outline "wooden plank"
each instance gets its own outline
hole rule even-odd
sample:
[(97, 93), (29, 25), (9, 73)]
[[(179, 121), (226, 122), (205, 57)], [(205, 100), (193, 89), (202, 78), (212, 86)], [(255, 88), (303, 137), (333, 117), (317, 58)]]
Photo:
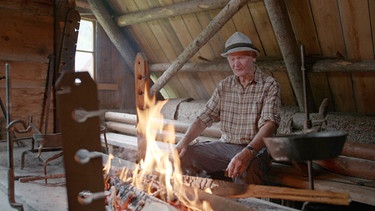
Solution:
[[(208, 76), (207, 78), (199, 76), (199, 73), (191, 73), (190, 76), (190, 81), (195, 85), (195, 89), (198, 93), (199, 95), (199, 99), (208, 99), (210, 96), (206, 88), (206, 84), (211, 90), (212, 88), (212, 82), (209, 75)], [(209, 80), (204, 80), (207, 79)]]
[(375, 90), (375, 73), (352, 73), (353, 89), (357, 111), (358, 113), (367, 114), (374, 114), (375, 112), (375, 94), (374, 96)]
[(228, 76), (233, 74), (231, 70), (229, 73), (229, 70), (227, 74), (226, 72), (221, 73), (219, 72), (211, 73), (212, 79), (213, 77), (214, 82), (216, 85), (217, 86), (221, 80), (222, 80)]
[[(49, 65), (45, 63), (33, 62), (8, 62), (0, 61), (0, 78), (1, 76), (5, 77), (5, 63), (8, 63), (10, 68), (9, 74), (11, 79), (12, 79), (11, 84), (11, 88), (40, 88), (44, 89), (46, 84), (46, 77), (48, 66)], [(5, 89), (5, 80), (0, 80), (0, 87)]]
[[(48, 64), (37, 62), (12, 62), (8, 62), (10, 65), (10, 86), (11, 120), (18, 119), (28, 122), (28, 118), (31, 114), (34, 124), (40, 127), (44, 127), (41, 124), (41, 118), (43, 110), (42, 104), (43, 102), (46, 83), (46, 73), (48, 68)], [(6, 103), (6, 98), (5, 94), (6, 90), (6, 82), (5, 79), (0, 81), (0, 96), (5, 106)], [(52, 105), (49, 111), (49, 132), (53, 131), (53, 109)], [(0, 68), (0, 76), (5, 76), (4, 69), (5, 68)], [(4, 67), (5, 62), (0, 61), (0, 66)]]
[[(116, 55), (115, 51), (118, 53), (117, 49), (113, 50), (112, 43), (103, 29), (98, 23), (96, 32), (98, 38), (96, 42), (96, 49), (101, 49), (96, 51), (96, 61), (95, 65), (96, 75), (95, 79), (98, 84), (98, 96), (99, 104), (101, 108), (117, 108), (121, 107), (118, 96), (116, 98), (114, 91), (101, 91), (101, 83), (111, 83), (126, 84), (123, 82), (118, 82), (114, 79), (120, 79), (125, 77), (119, 75), (120, 73), (122, 74), (126, 71), (116, 71), (116, 67), (113, 62), (123, 59)], [(124, 65), (119, 66), (123, 70), (128, 68)]]
[(307, 55), (311, 55), (321, 54), (320, 46), (319, 45), (314, 23), (310, 9), (309, 0), (285, 0), (290, 17), (293, 27), (295, 35), (298, 45), (304, 45), (306, 50)]
[(342, 31), (342, 27), (340, 21), (340, 16), (338, 6), (336, 1), (316, 0), (310, 0), (310, 3), (313, 17), (317, 32), (318, 39), (323, 56), (334, 57), (341, 55), (346, 55)]
[[(189, 28), (186, 24), (183, 18), (183, 16), (174, 16), (176, 17), (172, 17), (168, 18), (169, 21), (174, 31), (174, 32), (178, 38), (181, 46), (183, 48), (187, 47), (192, 40), (193, 40), (193, 36), (191, 34), (189, 30)], [(193, 56), (191, 60), (193, 61), (197, 61), (197, 57), (200, 56), (200, 52), (197, 52), (197, 54)], [(174, 3), (170, 0), (163, 0), (163, 3), (166, 4), (171, 4)], [(180, 1), (176, 1), (176, 3), (182, 2)], [(179, 53), (183, 51), (181, 49), (181, 51)]]
[(326, 73), (308, 73), (308, 77), (312, 92), (312, 96), (308, 96), (311, 97), (313, 97), (313, 99), (316, 105), (316, 108), (318, 108), (325, 98), (327, 98), (332, 101), (332, 98), (328, 81)]
[(197, 73), (196, 73), (205, 89), (205, 93), (204, 98), (200, 98), (203, 99), (209, 99), (211, 96), (217, 85), (213, 78), (211, 74), (207, 72), (199, 72)]
[(117, 91), (119, 87), (119, 85), (118, 84), (110, 83), (97, 83), (97, 87), (98, 91), (105, 90)]
[[(247, 5), (251, 6), (249, 8), (251, 12), (251, 16), (253, 21), (254, 21), (256, 31), (255, 34), (258, 33), (261, 41), (261, 45), (256, 45), (257, 49), (259, 47), (257, 46), (262, 46), (264, 50), (263, 54), (267, 57), (280, 58), (282, 57), (281, 54), (273, 29), (266, 10), (263, 1), (259, 1), (261, 2), (254, 2), (250, 4)], [(246, 20), (247, 22), (251, 22), (252, 21)]]
[[(261, 37), (258, 36), (258, 32), (257, 28), (258, 26), (253, 22), (256, 21), (253, 17), (254, 15), (249, 11), (253, 11), (254, 6), (256, 8), (257, 3), (250, 2), (238, 11), (237, 14), (232, 17), (232, 19), (233, 23), (236, 28), (236, 30), (248, 36), (256, 47), (260, 50), (260, 55), (261, 57), (265, 56), (265, 51), (262, 44)], [(220, 46), (223, 46), (221, 52), (223, 52), (226, 40), (223, 40)]]
[(296, 101), (294, 97), (293, 91), (290, 84), (288, 77), (288, 75), (284, 72), (273, 72), (273, 75), (280, 85), (280, 89), (281, 99), (282, 105), (287, 106), (295, 106), (297, 105)]
[(197, 90), (196, 91), (197, 85), (193, 83), (190, 79), (189, 73), (180, 72), (182, 73), (178, 73), (174, 76), (177, 77), (180, 81), (181, 82), (180, 87), (182, 88), (181, 91), (185, 90), (189, 90), (182, 93), (183, 94), (179, 97), (184, 98), (188, 98), (190, 97), (194, 99), (201, 99)]
[[(161, 49), (163, 51), (167, 58), (169, 62), (173, 61), (177, 56), (183, 49), (176, 35), (175, 35), (172, 27), (167, 19), (155, 19), (148, 22), (148, 27), (149, 25), (150, 29), (156, 38), (160, 46), (162, 46)], [(142, 5), (140, 9), (142, 10), (147, 7), (150, 8), (160, 8), (161, 6), (160, 2), (156, 0), (151, 0), (141, 4), (139, 1), (138, 6)], [(148, 6), (145, 5), (148, 3)]]
[[(199, 37), (198, 36), (206, 26), (201, 26), (200, 22), (197, 15), (193, 14), (187, 14), (189, 15), (184, 15), (182, 16), (185, 23), (188, 27), (189, 28), (189, 32), (193, 38)], [(209, 45), (203, 45), (198, 51), (200, 56), (204, 58), (210, 59), (214, 58), (212, 50)]]
[(39, 0), (35, 1), (21, 0), (13, 0), (11, 1), (1, 1), (0, 4), (0, 8), (3, 8), (9, 10), (18, 10), (17, 13), (24, 13), (22, 14), (28, 13), (34, 16), (46, 16), (53, 17), (53, 2), (49, 0)]
[(369, 13), (369, 9), (368, 0), (358, 0), (354, 1), (350, 0), (342, 0), (337, 2), (339, 6), (340, 10), (341, 17), (345, 42), (347, 51), (347, 59), (360, 60), (374, 59), (374, 52), (373, 45), (368, 44), (372, 42), (372, 35), (370, 26), (371, 26)]
[[(134, 37), (136, 40), (140, 40), (140, 47), (145, 55), (147, 55), (149, 62), (153, 63), (155, 61), (162, 61), (167, 62), (168, 60), (157, 40), (149, 26), (148, 23), (141, 23), (134, 26), (130, 27), (134, 32)], [(129, 11), (138, 11), (143, 9), (147, 9), (149, 8), (147, 2), (142, 1), (138, 1), (130, 0), (123, 4), (126, 4)], [(124, 13), (126, 12), (125, 10)]]
[[(1, 27), (0, 36), (2, 38), (0, 41), (0, 60), (17, 61), (36, 61), (48, 63), (48, 55), (53, 54), (53, 17), (31, 15), (27, 13), (23, 13), (13, 10), (0, 8), (0, 23)], [(43, 39), (41, 39), (41, 35), (43, 35)]]
[(352, 82), (350, 73), (344, 73), (339, 72), (335, 73), (327, 73), (332, 99), (334, 108), (334, 111), (347, 112), (356, 112), (356, 110), (355, 103), (353, 98), (354, 96)]

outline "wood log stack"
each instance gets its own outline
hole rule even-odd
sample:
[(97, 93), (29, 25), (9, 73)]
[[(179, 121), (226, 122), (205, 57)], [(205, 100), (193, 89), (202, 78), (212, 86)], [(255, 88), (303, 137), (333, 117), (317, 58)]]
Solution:
[[(118, 132), (120, 133), (137, 137), (137, 130), (136, 126), (137, 122), (137, 117), (133, 114), (122, 113), (116, 112), (106, 112), (105, 117), (107, 128), (110, 131)], [(155, 119), (155, 124), (163, 124), (165, 129), (166, 125), (173, 125), (174, 127), (175, 137), (176, 143), (181, 139), (188, 128), (190, 124), (186, 122), (175, 120), (164, 119), (164, 120), (159, 119)], [(206, 129), (201, 136), (197, 138), (196, 142), (218, 140), (221, 136), (220, 128), (212, 127)], [(156, 138), (157, 141), (162, 141), (165, 136), (171, 135), (172, 133), (164, 130), (159, 132)]]
[(375, 180), (375, 145), (371, 144), (360, 143), (351, 141), (347, 141), (344, 145), (341, 155), (337, 157), (332, 159), (315, 161), (313, 162), (320, 166), (332, 172), (344, 175), (360, 178), (364, 179)]

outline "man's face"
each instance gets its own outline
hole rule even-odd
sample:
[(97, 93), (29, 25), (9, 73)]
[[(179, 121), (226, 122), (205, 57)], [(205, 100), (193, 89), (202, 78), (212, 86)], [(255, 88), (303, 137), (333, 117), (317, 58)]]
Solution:
[(241, 77), (241, 76), (252, 75), (254, 74), (254, 68), (255, 57), (253, 53), (248, 51), (245, 51), (241, 52), (236, 52), (229, 54), (227, 58), (230, 66), (234, 74)]

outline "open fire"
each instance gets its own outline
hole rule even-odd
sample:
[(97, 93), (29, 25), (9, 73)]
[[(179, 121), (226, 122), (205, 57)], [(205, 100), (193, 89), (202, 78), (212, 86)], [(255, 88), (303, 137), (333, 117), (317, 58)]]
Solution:
[[(156, 99), (145, 95), (145, 110), (138, 109), (138, 125), (137, 123), (138, 138), (145, 142), (146, 152), (144, 158), (140, 160), (133, 170), (124, 168), (118, 176), (122, 183), (121, 188), (128, 190), (126, 196), (113, 200), (113, 194), (117, 192), (117, 196), (120, 190), (111, 190), (112, 199), (108, 200), (111, 205), (113, 210), (140, 210), (145, 203), (143, 201), (139, 201), (136, 207), (130, 208), (131, 201), (135, 199), (134, 191), (138, 192), (137, 189), (146, 193), (150, 196), (157, 198), (180, 210), (213, 210), (207, 201), (199, 199), (197, 188), (188, 187), (183, 180), (182, 172), (180, 170), (180, 161), (178, 153), (174, 148), (175, 138), (174, 126), (170, 125), (164, 126), (161, 110), (166, 101), (162, 101), (156, 102)], [(167, 131), (168, 135), (164, 135), (162, 139), (163, 143), (156, 140), (161, 131)], [(104, 169), (107, 174), (111, 168), (108, 163)], [(109, 184), (108, 189), (112, 189), (117, 186)], [(121, 194), (125, 194), (125, 190), (121, 190)], [(110, 164), (111, 157), (108, 161)], [(210, 191), (208, 187), (206, 191)]]

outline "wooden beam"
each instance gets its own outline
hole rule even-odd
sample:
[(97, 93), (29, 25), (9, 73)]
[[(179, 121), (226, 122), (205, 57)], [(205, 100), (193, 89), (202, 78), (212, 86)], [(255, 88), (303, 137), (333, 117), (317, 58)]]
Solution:
[(155, 93), (159, 91), (178, 71), (191, 57), (215, 35), (231, 17), (233, 17), (244, 5), (248, 3), (249, 0), (231, 0), (212, 20), (208, 25), (184, 50), (155, 83), (150, 90), (151, 93)]
[(276, 37), (286, 65), (289, 77), (300, 111), (304, 111), (304, 98), (303, 89), (302, 72), (300, 71), (301, 63), (299, 54), (299, 50), (293, 31), (291, 23), (284, 0), (264, 0), (264, 3), (274, 29)]
[(193, 1), (188, 1), (161, 7), (154, 8), (147, 10), (136, 12), (129, 13), (122, 15), (117, 18), (117, 24), (121, 27), (125, 26), (144, 22), (154, 20), (187, 14), (195, 13), (210, 10), (223, 8), (227, 4), (229, 0), (191, 0)]
[[(227, 61), (228, 60), (222, 60), (217, 62), (203, 63), (187, 63), (183, 65), (179, 71), (188, 72), (230, 72), (232, 71)], [(281, 60), (257, 60), (257, 64), (262, 70), (266, 72), (281, 71), (286, 72), (286, 68), (284, 62)], [(161, 63), (157, 64), (150, 64), (149, 68), (151, 72), (163, 72), (168, 69), (171, 65), (170, 63)]]
[(117, 49), (124, 60), (128, 66), (133, 72), (134, 61), (136, 57), (136, 54), (120, 29), (112, 19), (110, 14), (105, 6), (101, 0), (87, 0), (94, 15), (114, 45)]
[(338, 72), (336, 71), (345, 72), (375, 72), (375, 60), (371, 60), (355, 62), (351, 61), (343, 60), (321, 60), (315, 63), (314, 63), (312, 68), (314, 72)]
[[(308, 64), (307, 70), (309, 73), (330, 72), (375, 72), (375, 60), (364, 61), (356, 62), (344, 60), (319, 60), (312, 64)], [(214, 62), (202, 63), (186, 63), (181, 67), (180, 71), (187, 72), (224, 72), (231, 71), (227, 61), (223, 59), (219, 61)], [(287, 72), (287, 68), (283, 60), (279, 59), (274, 59), (272, 60), (257, 60), (257, 64), (263, 71), (268, 72), (273, 72), (278, 71)], [(157, 64), (150, 64), (149, 68), (151, 72), (163, 72), (168, 69), (171, 63), (159, 63)]]

